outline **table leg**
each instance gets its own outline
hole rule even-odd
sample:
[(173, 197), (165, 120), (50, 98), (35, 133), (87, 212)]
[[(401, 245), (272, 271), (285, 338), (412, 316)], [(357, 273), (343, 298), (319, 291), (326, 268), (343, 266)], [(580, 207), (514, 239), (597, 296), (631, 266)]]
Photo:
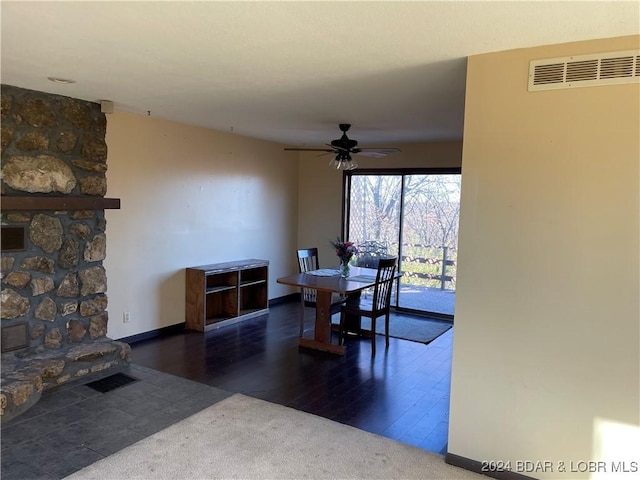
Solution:
[(331, 317), (330, 313), (331, 299), (331, 292), (317, 291), (316, 302), (316, 313), (314, 339), (300, 338), (299, 345), (305, 347), (329, 352), (341, 355), (345, 354), (345, 347), (342, 345), (331, 344)]
[[(345, 326), (348, 334), (355, 334), (359, 336), (362, 335), (361, 322), (361, 317), (358, 315), (346, 315), (345, 322)], [(360, 290), (349, 295), (349, 298), (352, 299), (360, 298), (361, 294)]]

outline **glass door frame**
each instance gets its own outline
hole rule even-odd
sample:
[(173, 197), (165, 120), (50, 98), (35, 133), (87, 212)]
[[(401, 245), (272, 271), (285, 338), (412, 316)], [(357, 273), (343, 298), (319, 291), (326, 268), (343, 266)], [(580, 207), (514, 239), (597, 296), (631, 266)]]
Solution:
[[(402, 192), (400, 200), (400, 213), (401, 219), (399, 223), (398, 236), (398, 250), (399, 266), (402, 267), (402, 250), (403, 226), (402, 215), (404, 214), (405, 192), (405, 177), (411, 175), (423, 175), (456, 174), (461, 175), (462, 171), (461, 167), (435, 167), (433, 168), (425, 167), (423, 168), (359, 168), (356, 170), (343, 172), (342, 193), (342, 207), (341, 230), (342, 238), (346, 239), (349, 238), (349, 230), (348, 219), (350, 215), (350, 207), (351, 203), (350, 192), (351, 178), (355, 175), (394, 175), (402, 177)], [(400, 289), (400, 282), (396, 282), (395, 287), (395, 304), (391, 306), (395, 311), (404, 312), (447, 320), (453, 320), (453, 315), (449, 315), (441, 313), (418, 310), (398, 306), (398, 301)]]

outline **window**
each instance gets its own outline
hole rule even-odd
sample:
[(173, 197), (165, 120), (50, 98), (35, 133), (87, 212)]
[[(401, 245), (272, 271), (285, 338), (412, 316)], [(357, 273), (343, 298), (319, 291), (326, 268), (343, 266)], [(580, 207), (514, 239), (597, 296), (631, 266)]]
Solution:
[(356, 243), (360, 250), (357, 261), (360, 266), (376, 267), (376, 258), (387, 255), (399, 256), (399, 269), (403, 274), (393, 301), (396, 308), (438, 315), (451, 318), (454, 312), (461, 174), (459, 169), (359, 170), (345, 173), (344, 226), (345, 238)]

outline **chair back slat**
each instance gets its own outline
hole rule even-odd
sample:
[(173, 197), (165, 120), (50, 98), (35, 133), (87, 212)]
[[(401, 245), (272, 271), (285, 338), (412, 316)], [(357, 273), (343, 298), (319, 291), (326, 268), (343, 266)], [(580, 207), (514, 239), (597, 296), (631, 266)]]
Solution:
[(390, 305), (390, 301), (395, 272), (397, 264), (397, 257), (393, 257), (389, 258), (383, 258), (379, 260), (372, 302), (374, 310), (378, 311), (388, 309)]
[(307, 249), (298, 249), (297, 252), (298, 263), (299, 269), (299, 273), (302, 273), (310, 271), (319, 269), (319, 263), (318, 248), (309, 248)]
[(316, 290), (314, 290), (306, 288), (302, 288), (303, 296), (305, 302), (314, 302), (314, 304), (317, 300), (317, 297)]
[[(297, 254), (299, 273), (302, 273), (319, 269), (319, 261), (318, 248), (309, 248), (305, 249), (298, 249)], [(302, 288), (302, 294), (305, 302), (316, 302), (316, 290), (312, 289)]]

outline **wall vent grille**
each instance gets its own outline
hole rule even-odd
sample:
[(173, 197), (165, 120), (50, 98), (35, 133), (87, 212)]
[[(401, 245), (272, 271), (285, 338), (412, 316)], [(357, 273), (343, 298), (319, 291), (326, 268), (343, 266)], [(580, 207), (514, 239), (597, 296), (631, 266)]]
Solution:
[(596, 86), (631, 83), (640, 83), (640, 50), (614, 52), (530, 61), (528, 91), (535, 91), (590, 86)]

